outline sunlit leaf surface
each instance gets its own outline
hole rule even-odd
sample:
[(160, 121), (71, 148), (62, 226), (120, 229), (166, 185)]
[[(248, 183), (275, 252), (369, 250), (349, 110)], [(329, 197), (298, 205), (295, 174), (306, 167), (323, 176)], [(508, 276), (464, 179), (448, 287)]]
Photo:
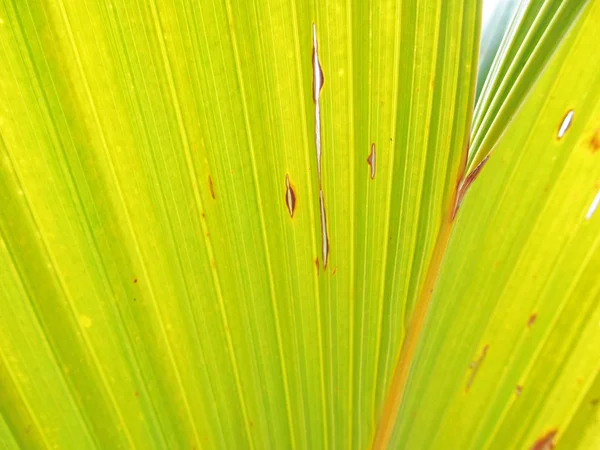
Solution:
[[(545, 435), (565, 448), (593, 448), (597, 442), (598, 350), (597, 219), (590, 207), (598, 190), (600, 64), (594, 53), (600, 24), (598, 1), (522, 2), (492, 65), (472, 123), (478, 64), (481, 2), (457, 0), (380, 1), (210, 0), (0, 0), (0, 448), (257, 448), (366, 448), (389, 444), (391, 448), (528, 448)], [(474, 181), (456, 214), (457, 191), (469, 173)], [(559, 128), (570, 109), (575, 113), (559, 140)], [(488, 165), (474, 177), (475, 165), (489, 155)], [(418, 319), (433, 298), (425, 328)]]
[[(396, 447), (482, 449), (533, 448), (536, 442), (552, 433), (559, 448), (594, 448), (600, 432), (598, 421), (600, 336), (599, 229), (600, 211), (596, 211), (600, 197), (600, 61), (595, 57), (597, 32), (600, 21), (600, 3), (590, 5), (537, 82), (521, 111), (515, 116), (462, 205), (442, 268), (432, 303), (431, 314), (425, 329), (393, 441)], [(569, 111), (573, 111), (573, 120), (560, 139), (560, 130)]]

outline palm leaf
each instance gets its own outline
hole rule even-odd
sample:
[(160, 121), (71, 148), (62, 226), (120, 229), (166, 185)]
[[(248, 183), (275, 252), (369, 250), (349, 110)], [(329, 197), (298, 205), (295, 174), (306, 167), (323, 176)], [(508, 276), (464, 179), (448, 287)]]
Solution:
[[(496, 54), (473, 115), (479, 41), (480, 2), (438, 0), (363, 2), (225, 1), (154, 0), (148, 1), (2, 0), (0, 8), (0, 171), (0, 441), (5, 448), (360, 448), (389, 445), (401, 448), (527, 447), (543, 436), (568, 447), (592, 448), (599, 435), (596, 424), (597, 372), (595, 214), (587, 212), (597, 190), (598, 64), (594, 56), (594, 35), (600, 16), (597, 2), (533, 2), (521, 4)], [(568, 110), (575, 110), (573, 122), (560, 140), (556, 135)]]

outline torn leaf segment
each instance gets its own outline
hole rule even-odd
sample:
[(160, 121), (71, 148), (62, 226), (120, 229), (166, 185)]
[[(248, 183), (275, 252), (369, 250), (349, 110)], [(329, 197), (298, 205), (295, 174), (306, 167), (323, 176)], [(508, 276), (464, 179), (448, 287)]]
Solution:
[(320, 211), (322, 239), (322, 258), (324, 269), (327, 267), (328, 258), (329, 250), (329, 241), (327, 231), (327, 223), (326, 214), (323, 195), (323, 191), (320, 189)]
[(321, 228), (322, 250), (322, 259), (324, 268), (326, 268), (328, 259), (329, 249), (329, 244), (327, 228), (326, 214), (323, 195), (321, 172), (321, 154), (322, 156), (321, 139), (320, 96), (324, 81), (323, 72), (319, 61), (318, 52), (318, 46), (316, 30), (316, 25), (313, 23), (312, 29), (313, 33), (313, 50), (312, 54), (313, 76), (313, 99), (315, 106), (315, 139), (317, 162), (320, 205)]
[(367, 159), (367, 162), (370, 167), (370, 175), (371, 179), (374, 179), (376, 174), (376, 150), (375, 143), (371, 143), (371, 150), (369, 155)]

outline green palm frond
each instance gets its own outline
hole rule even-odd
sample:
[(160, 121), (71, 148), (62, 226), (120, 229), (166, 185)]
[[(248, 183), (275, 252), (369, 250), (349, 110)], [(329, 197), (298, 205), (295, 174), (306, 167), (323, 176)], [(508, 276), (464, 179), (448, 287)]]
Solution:
[(595, 448), (598, 444), (599, 367), (598, 204), (600, 200), (600, 61), (596, 56), (600, 9), (598, 1), (507, 1), (485, 29), (480, 53), (481, 2), (457, 0), (380, 1), (210, 0), (0, 0), (0, 448), (256, 448), (459, 448)]

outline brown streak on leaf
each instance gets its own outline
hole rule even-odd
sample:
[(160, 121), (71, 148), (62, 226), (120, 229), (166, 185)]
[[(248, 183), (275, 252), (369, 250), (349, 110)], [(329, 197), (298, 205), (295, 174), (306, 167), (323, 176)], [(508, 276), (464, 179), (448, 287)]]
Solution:
[(557, 433), (557, 429), (553, 429), (543, 436), (536, 441), (531, 448), (531, 450), (550, 450), (554, 448), (554, 438)]
[(467, 394), (469, 390), (487, 354), (488, 348), (489, 350), (489, 345), (486, 344), (483, 349), (481, 354), (478, 359), (470, 364), (471, 372), (470, 376), (465, 387), (465, 391)]
[(452, 218), (454, 220), (461, 204), (468, 190), (472, 184), (478, 176), (490, 157), (489, 153), (475, 168), (471, 173), (470, 172), (460, 185), (458, 192), (454, 210)]
[[(425, 322), (431, 301), (432, 295), (429, 291), (435, 284), (438, 278), (442, 261), (448, 245), (454, 222), (455, 208), (459, 187), (465, 173), (470, 143), (469, 133), (473, 115), (475, 96), (476, 70), (471, 72), (472, 91), (466, 111), (465, 129), (463, 130), (462, 157), (455, 175), (456, 183), (450, 194), (448, 202), (444, 204), (444, 215), (441, 226), (438, 231), (430, 260), (426, 270), (424, 282), (414, 303), (413, 312), (410, 318), (405, 337), (394, 366), (392, 378), (386, 391), (380, 414), (375, 427), (370, 446), (372, 450), (380, 450), (387, 449), (393, 432), (395, 428), (398, 412), (404, 396), (409, 374)], [(473, 52), (471, 67), (476, 67), (477, 52)]]
[(319, 261), (317, 256), (314, 260), (314, 262), (317, 272), (317, 276), (319, 273)]
[(596, 153), (600, 148), (600, 130), (595, 130), (595, 131), (590, 141), (590, 145), (592, 153)]
[(212, 198), (215, 199), (216, 199), (214, 189), (212, 177), (209, 174), (208, 179), (208, 181), (210, 193)]

